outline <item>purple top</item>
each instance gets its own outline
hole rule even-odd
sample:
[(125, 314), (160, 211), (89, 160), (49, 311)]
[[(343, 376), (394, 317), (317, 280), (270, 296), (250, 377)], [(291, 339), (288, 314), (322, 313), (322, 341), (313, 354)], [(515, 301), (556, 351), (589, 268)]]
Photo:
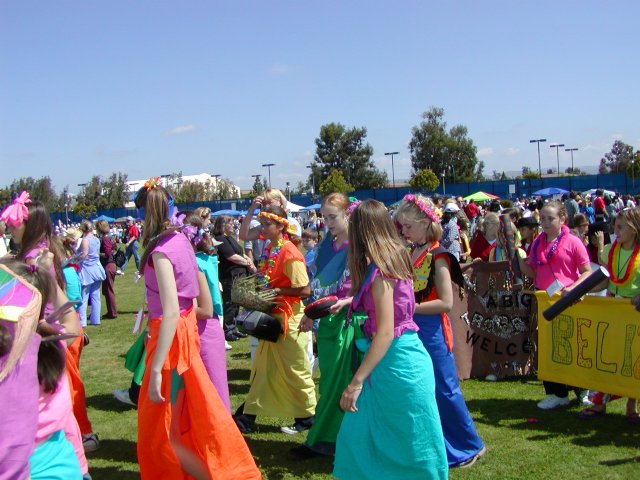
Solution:
[[(193, 299), (199, 295), (198, 278), (198, 269), (194, 252), (188, 239), (182, 233), (170, 233), (161, 238), (152, 253), (163, 253), (170, 261), (173, 267), (178, 295), (179, 307), (181, 311), (188, 309), (193, 305)], [(149, 318), (161, 317), (163, 313), (160, 299), (157, 279), (152, 260), (150, 255), (148, 263), (144, 270), (144, 277), (146, 288)]]
[(406, 330), (418, 332), (419, 328), (415, 323), (413, 319), (415, 308), (415, 298), (411, 279), (400, 280), (382, 276), (377, 266), (373, 265), (373, 272), (368, 272), (364, 283), (354, 299), (352, 306), (353, 310), (358, 311), (364, 311), (368, 317), (365, 322), (363, 327), (363, 331), (368, 338), (372, 338), (373, 334), (377, 331), (377, 326), (374, 301), (371, 289), (371, 285), (377, 276), (395, 283), (393, 295), (394, 309), (394, 338), (400, 337)]
[[(35, 447), (36, 432), (38, 427), (38, 403), (39, 387), (37, 373), (37, 356), (40, 343), (40, 336), (33, 333), (30, 342), (22, 357), (4, 380), (0, 384), (0, 409), (2, 421), (2, 433), (0, 437), (0, 480), (19, 479), (29, 478), (29, 458)], [(5, 356), (0, 361), (0, 367), (4, 366)]]

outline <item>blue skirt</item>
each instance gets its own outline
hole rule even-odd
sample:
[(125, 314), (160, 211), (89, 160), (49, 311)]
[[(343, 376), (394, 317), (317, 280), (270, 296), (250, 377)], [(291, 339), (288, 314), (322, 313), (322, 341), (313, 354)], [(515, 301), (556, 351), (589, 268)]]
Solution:
[(59, 430), (53, 434), (46, 440), (42, 442), (36, 447), (29, 460), (30, 466), (30, 480), (81, 480), (83, 476), (76, 454), (72, 445), (66, 438), (63, 430)]
[(421, 315), (415, 314), (414, 320), (420, 329), (418, 334), (433, 361), (435, 380), (435, 394), (444, 434), (448, 462), (449, 466), (454, 466), (476, 455), (485, 446), (478, 434), (463, 397), (459, 384), (453, 353), (448, 350), (443, 333), (442, 322), (440, 315)]
[(351, 480), (366, 479), (447, 479), (448, 469), (444, 441), (434, 393), (435, 387), (431, 360), (415, 332), (408, 331), (394, 339), (388, 351), (367, 380), (357, 401), (358, 412), (346, 412), (337, 437), (335, 461), (333, 475), (338, 478)]

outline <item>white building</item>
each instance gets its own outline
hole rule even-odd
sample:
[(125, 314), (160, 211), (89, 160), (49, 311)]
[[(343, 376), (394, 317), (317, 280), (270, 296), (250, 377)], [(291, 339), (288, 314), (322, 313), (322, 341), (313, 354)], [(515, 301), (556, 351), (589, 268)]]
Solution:
[[(185, 182), (190, 182), (206, 184), (209, 183), (216, 187), (218, 186), (218, 182), (222, 181), (219, 177), (206, 173), (200, 173), (202, 174), (190, 175), (184, 175), (178, 179), (175, 178), (168, 175), (161, 176), (160, 181), (163, 186), (167, 187), (176, 186), (178, 181)], [(127, 181), (130, 195), (132, 195), (142, 187), (148, 179), (144, 179), (142, 180), (137, 180)], [(240, 198), (241, 194), (241, 188), (231, 183), (232, 197), (235, 198)], [(128, 207), (134, 207), (133, 202), (131, 202), (125, 206)]]

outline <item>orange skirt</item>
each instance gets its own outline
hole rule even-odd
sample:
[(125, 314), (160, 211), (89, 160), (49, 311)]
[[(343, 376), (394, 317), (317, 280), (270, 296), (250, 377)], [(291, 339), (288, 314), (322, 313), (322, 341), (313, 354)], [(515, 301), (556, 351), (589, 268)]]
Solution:
[(66, 371), (70, 386), (73, 411), (75, 417), (78, 423), (82, 436), (93, 432), (92, 427), (87, 414), (85, 394), (85, 388), (80, 374), (79, 365), (84, 342), (84, 338), (80, 334), (66, 350)]
[(262, 478), (244, 439), (209, 378), (199, 353), (199, 341), (195, 312), (193, 308), (181, 313), (171, 347), (162, 369), (162, 395), (165, 399), (164, 403), (152, 403), (148, 397), (149, 375), (152, 360), (156, 350), (161, 318), (149, 320), (149, 338), (146, 348), (146, 372), (143, 379), (138, 406), (138, 438), (137, 449), (141, 479), (168, 480), (193, 478), (184, 469), (203, 471), (211, 479), (233, 479), (242, 480)]

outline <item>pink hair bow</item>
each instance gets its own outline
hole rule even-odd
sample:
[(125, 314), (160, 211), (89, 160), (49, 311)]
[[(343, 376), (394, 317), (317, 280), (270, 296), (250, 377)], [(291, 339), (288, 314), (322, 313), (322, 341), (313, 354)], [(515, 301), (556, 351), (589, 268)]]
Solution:
[(13, 202), (5, 208), (0, 216), (0, 220), (4, 221), (9, 226), (15, 228), (19, 227), (23, 222), (28, 220), (28, 209), (26, 204), (31, 203), (28, 192), (24, 191), (15, 198)]

